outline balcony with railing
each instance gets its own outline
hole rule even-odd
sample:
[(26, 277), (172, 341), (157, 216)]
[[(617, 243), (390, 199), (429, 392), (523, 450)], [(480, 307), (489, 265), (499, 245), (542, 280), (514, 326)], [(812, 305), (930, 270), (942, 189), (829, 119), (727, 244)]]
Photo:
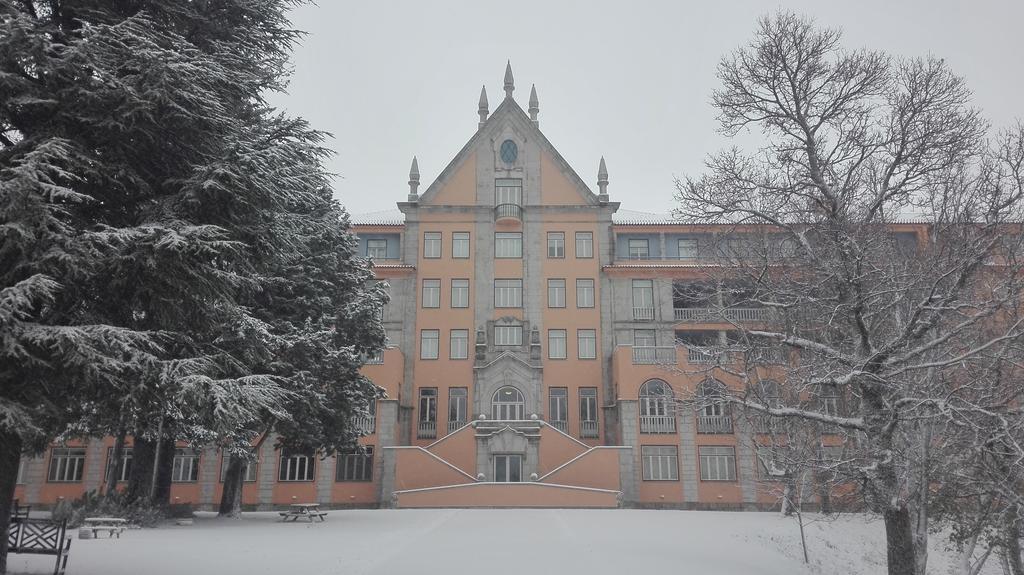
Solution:
[(509, 220), (522, 222), (523, 209), (521, 205), (509, 203), (497, 204), (494, 209), (495, 221)]
[(633, 319), (636, 321), (653, 321), (655, 317), (655, 309), (652, 307), (633, 307)]
[(640, 415), (640, 432), (654, 434), (670, 434), (676, 432), (676, 419), (674, 415)]
[(357, 430), (363, 435), (368, 435), (374, 433), (375, 429), (376, 419), (375, 415), (357, 415), (355, 418), (354, 423)]
[(436, 421), (420, 421), (417, 430), (417, 438), (422, 439), (434, 439), (437, 435), (437, 426)]
[(674, 311), (674, 320), (681, 322), (708, 323), (735, 322), (765, 322), (769, 317), (771, 308), (727, 308), (723, 309), (690, 307), (682, 308), (676, 307)]
[(585, 438), (598, 438), (598, 421), (581, 420), (580, 423), (580, 437)]
[(771, 416), (763, 415), (755, 415), (750, 418), (751, 426), (755, 434), (776, 434), (781, 431), (781, 427)]
[(564, 433), (567, 433), (567, 421), (563, 420), (554, 420), (549, 422), (550, 425), (555, 428)]
[(687, 348), (687, 359), (690, 364), (704, 364), (715, 365), (725, 363), (731, 361), (731, 354), (735, 351), (731, 349), (719, 347), (702, 347), (692, 346)]
[(730, 415), (697, 415), (697, 432), (703, 434), (729, 434), (733, 433), (733, 424)]
[(465, 426), (469, 422), (462, 420), (457, 420), (453, 421), (447, 421), (447, 433), (451, 434)]
[(673, 346), (632, 346), (632, 363), (636, 365), (676, 364), (676, 348)]

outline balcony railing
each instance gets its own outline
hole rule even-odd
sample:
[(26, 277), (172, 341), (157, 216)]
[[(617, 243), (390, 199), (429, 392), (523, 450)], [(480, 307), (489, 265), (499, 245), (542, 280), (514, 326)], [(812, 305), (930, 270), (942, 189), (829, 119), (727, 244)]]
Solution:
[(632, 361), (634, 365), (676, 364), (676, 352), (675, 347), (669, 346), (632, 346)]
[(675, 415), (666, 415), (648, 416), (640, 415), (640, 429), (641, 433), (676, 433)]
[(585, 420), (580, 422), (580, 436), (583, 438), (598, 438), (598, 421), (587, 421)]
[(655, 311), (653, 307), (633, 307), (633, 319), (637, 321), (654, 321)]
[(697, 415), (697, 432), (704, 434), (730, 434), (734, 431), (731, 417), (727, 415)]
[(563, 420), (556, 420), (554, 421), (549, 421), (550, 425), (562, 432), (567, 434), (567, 422)]
[(417, 432), (417, 437), (421, 439), (432, 439), (437, 437), (437, 425), (435, 421), (419, 421)]
[(371, 355), (369, 354), (363, 356), (363, 363), (367, 365), (378, 365), (383, 364), (383, 351), (381, 351)]
[(518, 221), (522, 221), (522, 212), (523, 208), (519, 205), (506, 203), (496, 205), (494, 210), (495, 216), (495, 220), (497, 221), (505, 219), (510, 219)]
[(762, 322), (766, 320), (770, 312), (770, 308), (728, 308), (724, 309), (712, 308), (674, 308), (674, 317), (675, 321), (698, 322), (719, 322), (723, 321), (740, 322)]
[(370, 434), (374, 433), (375, 429), (376, 417), (373, 415), (358, 415), (355, 419), (355, 427), (363, 434)]
[(757, 434), (777, 434), (780, 430), (774, 421), (772, 417), (764, 415), (755, 415), (750, 419), (753, 432)]
[(687, 352), (688, 362), (692, 364), (719, 364), (728, 361), (730, 350), (723, 348), (701, 347), (688, 347)]
[(466, 425), (468, 421), (455, 420), (457, 421), (447, 421), (447, 433), (449, 434), (453, 433), (457, 431)]

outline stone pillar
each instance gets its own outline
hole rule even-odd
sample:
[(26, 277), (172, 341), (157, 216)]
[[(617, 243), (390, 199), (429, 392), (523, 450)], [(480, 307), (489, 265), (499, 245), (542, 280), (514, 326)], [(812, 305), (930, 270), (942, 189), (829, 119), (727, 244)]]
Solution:
[(257, 482), (257, 509), (263, 511), (271, 510), (273, 506), (273, 489), (276, 482), (279, 462), (278, 451), (274, 448), (276, 441), (276, 436), (272, 435), (266, 439), (260, 449), (259, 456), (259, 464)]
[(316, 476), (316, 484), (317, 502), (325, 506), (329, 506), (332, 502), (332, 493), (337, 465), (337, 455), (336, 453), (324, 458), (318, 462), (320, 466)]
[[(637, 475), (637, 470), (643, 468), (637, 463), (640, 456), (639, 437), (639, 419), (638, 402), (634, 400), (628, 400), (618, 399), (618, 416), (621, 433), (621, 442), (623, 446), (627, 446), (633, 449), (623, 450), (630, 459), (632, 471), (630, 475), (633, 487), (631, 498), (627, 498), (625, 489), (623, 489), (623, 502), (631, 501), (634, 505), (636, 501), (636, 485), (640, 479)], [(620, 476), (620, 482), (625, 486), (626, 484)]]
[(26, 468), (23, 476), (25, 483), (25, 504), (32, 505), (38, 505), (40, 502), (40, 491), (46, 480), (48, 464), (47, 452), (39, 456), (26, 459), (25, 462)]
[(209, 446), (202, 450), (200, 461), (200, 467), (198, 477), (200, 488), (199, 502), (201, 510), (215, 510), (219, 503), (214, 501), (214, 497), (216, 485), (220, 480), (220, 463), (219, 450), (215, 447)]
[(397, 449), (386, 447), (380, 450), (381, 457), (379, 458), (381, 462), (380, 475), (380, 486), (379, 503), (381, 508), (390, 508), (394, 506), (394, 489), (395, 481)]
[(681, 407), (678, 411), (678, 429), (680, 441), (679, 447), (680, 469), (680, 477), (682, 481), (684, 503), (695, 504), (699, 502), (698, 490), (699, 480), (698, 460), (695, 427), (695, 414), (693, 409), (688, 407)]
[(748, 420), (743, 417), (736, 417), (734, 423), (734, 427), (738, 438), (736, 450), (738, 479), (740, 483), (743, 500), (745, 508), (755, 508), (757, 500), (757, 475), (755, 466), (756, 454), (753, 447), (753, 437)]
[(375, 448), (375, 465), (374, 474), (378, 482), (378, 503), (382, 508), (390, 507), (394, 488), (396, 451), (388, 448), (396, 445), (396, 432), (398, 424), (399, 410), (399, 403), (395, 400), (382, 400), (378, 402), (377, 413), (378, 430), (377, 432), (378, 444)]
[(619, 473), (620, 489), (622, 493), (622, 507), (631, 507), (635, 506), (637, 500), (636, 479), (635, 458), (637, 450), (631, 446), (627, 448), (622, 448), (618, 450), (619, 466)]
[(102, 440), (93, 438), (89, 440), (86, 447), (86, 455), (85, 468), (83, 474), (83, 489), (85, 492), (97, 490), (102, 482), (105, 466), (105, 447)]

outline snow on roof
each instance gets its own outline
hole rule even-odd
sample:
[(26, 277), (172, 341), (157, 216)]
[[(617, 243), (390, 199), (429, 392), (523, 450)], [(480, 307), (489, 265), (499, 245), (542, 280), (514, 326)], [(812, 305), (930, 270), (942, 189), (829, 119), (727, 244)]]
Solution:
[(405, 220), (405, 215), (399, 209), (390, 209), (378, 211), (351, 215), (350, 220), (352, 225), (380, 226), (403, 225)]
[(678, 224), (682, 223), (669, 214), (662, 213), (662, 214), (647, 212), (624, 209), (619, 209), (613, 214), (612, 219), (613, 224), (620, 225), (650, 225), (673, 224)]

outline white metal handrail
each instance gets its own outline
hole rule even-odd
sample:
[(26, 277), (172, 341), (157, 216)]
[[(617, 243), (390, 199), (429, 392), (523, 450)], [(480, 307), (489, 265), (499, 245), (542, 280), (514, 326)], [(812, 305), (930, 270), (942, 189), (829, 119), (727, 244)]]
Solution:
[(584, 420), (580, 422), (580, 436), (584, 438), (594, 438), (598, 437), (598, 421), (590, 421)]
[(447, 433), (450, 434), (460, 429), (466, 425), (468, 421), (460, 420), (456, 420), (452, 421), (447, 421)]
[(730, 416), (726, 415), (697, 415), (697, 432), (707, 434), (731, 434), (733, 430), (732, 420)]
[(648, 416), (640, 415), (640, 429), (641, 433), (676, 433), (675, 419), (674, 415), (650, 415)]
[(633, 364), (638, 365), (666, 364), (675, 364), (676, 360), (676, 349), (672, 346), (632, 346), (632, 360)]
[(437, 426), (435, 421), (420, 421), (418, 426), (417, 435), (418, 438), (429, 439), (436, 438), (437, 432)]
[(771, 312), (770, 308), (727, 308), (723, 309), (713, 308), (674, 308), (674, 320), (679, 321), (702, 322), (729, 321), (744, 322), (761, 322), (766, 320)]
[(633, 307), (633, 319), (639, 321), (650, 321), (654, 320), (655, 315), (655, 311), (653, 307)]

